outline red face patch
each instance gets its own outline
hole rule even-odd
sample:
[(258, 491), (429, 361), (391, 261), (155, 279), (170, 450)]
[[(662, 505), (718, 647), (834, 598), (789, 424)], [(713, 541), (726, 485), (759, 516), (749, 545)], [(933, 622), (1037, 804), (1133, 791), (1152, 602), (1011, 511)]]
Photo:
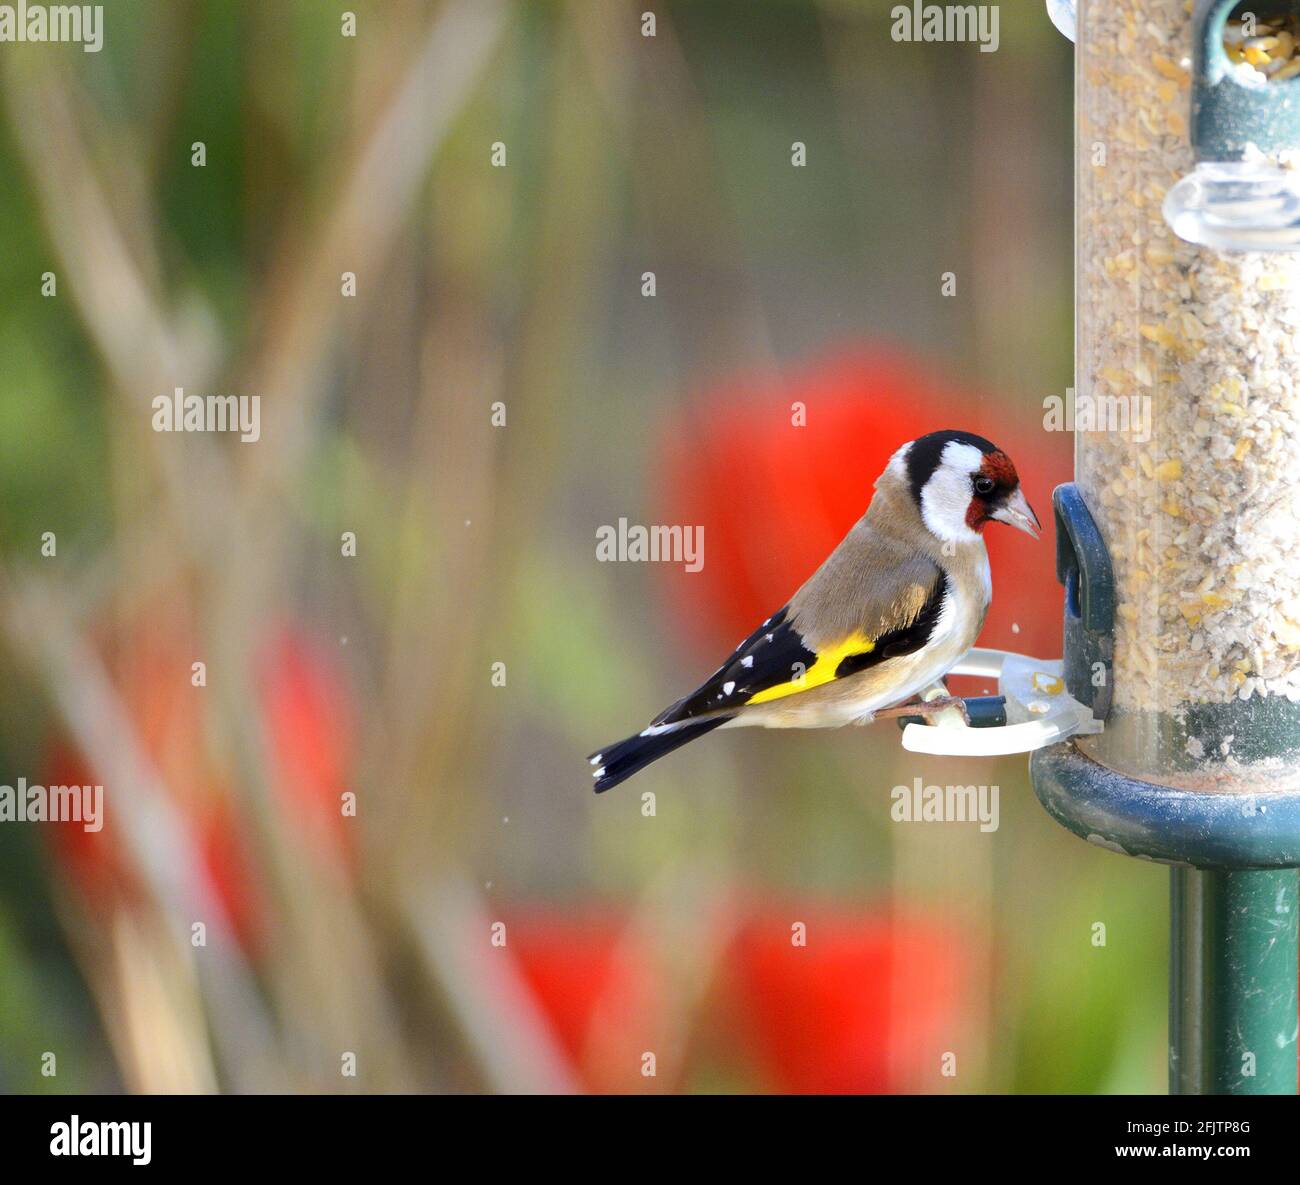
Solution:
[(995, 488), (986, 498), (976, 494), (972, 498), (965, 517), (966, 524), (971, 530), (980, 531), (989, 517), (989, 503), (1015, 489), (1019, 483), (1018, 475), (1009, 457), (998, 449), (984, 455), (979, 472), (995, 483)]

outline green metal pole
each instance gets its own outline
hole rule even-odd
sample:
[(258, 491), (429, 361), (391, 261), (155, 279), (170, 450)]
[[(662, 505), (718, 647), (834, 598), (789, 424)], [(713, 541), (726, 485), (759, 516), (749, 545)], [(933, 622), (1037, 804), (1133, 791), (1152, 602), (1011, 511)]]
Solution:
[(1170, 1092), (1176, 1094), (1297, 1094), (1298, 973), (1300, 969), (1300, 873), (1295, 869), (1252, 871), (1206, 870), (1178, 867), (1171, 872), (1169, 1055)]

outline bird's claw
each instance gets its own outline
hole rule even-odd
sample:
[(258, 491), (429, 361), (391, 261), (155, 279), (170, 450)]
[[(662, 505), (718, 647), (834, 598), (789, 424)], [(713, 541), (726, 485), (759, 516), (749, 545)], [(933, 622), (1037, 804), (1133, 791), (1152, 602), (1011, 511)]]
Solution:
[(971, 720), (964, 698), (957, 696), (942, 696), (926, 701), (917, 701), (890, 708), (877, 710), (873, 714), (873, 719), (892, 717), (918, 717), (927, 722), (932, 717), (947, 709), (954, 708), (958, 710), (966, 726), (971, 727)]
[(947, 696), (930, 701), (924, 706), (931, 712), (936, 712), (955, 707), (960, 713), (963, 721), (967, 727), (971, 727), (971, 720), (965, 699), (959, 696)]

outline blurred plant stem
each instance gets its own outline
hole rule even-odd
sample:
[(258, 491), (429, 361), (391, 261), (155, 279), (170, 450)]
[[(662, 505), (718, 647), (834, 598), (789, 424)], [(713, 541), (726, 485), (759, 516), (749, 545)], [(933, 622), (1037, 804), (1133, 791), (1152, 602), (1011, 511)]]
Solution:
[[(504, 0), (447, 0), (425, 21), (416, 8), (393, 16), (417, 34), (400, 69), (366, 56), (404, 48), (392, 38), (357, 41), (355, 75), (373, 81), (355, 136), (343, 138), (342, 166), (322, 173), (322, 191), (297, 204), (306, 217), (282, 224), (265, 285), (253, 289), (252, 339), (242, 357), (196, 286), (174, 283), (161, 262), (177, 258), (150, 188), (162, 181), (161, 143), (144, 143), (92, 103), (71, 70), (49, 55), (5, 58), (3, 76), (6, 103), (69, 294), (104, 364), (108, 389), (124, 414), (112, 418), (118, 515), (124, 526), (116, 565), (85, 564), (81, 581), (6, 573), (0, 591), (0, 615), (10, 646), (35, 673), (81, 752), (108, 787), (110, 808), (149, 894), (147, 911), (115, 916), (104, 945), (76, 939), (128, 1082), (135, 1089), (277, 1090), (337, 1082), (340, 1051), (356, 1050), (369, 1089), (411, 1089), (440, 1081), (442, 1068), (411, 1065), (372, 917), (410, 906), (409, 885), (432, 875), (460, 890), (433, 894), (421, 903), (437, 916), (409, 919), (417, 935), (439, 927), (460, 935), (483, 908), (455, 866), (463, 854), (433, 842), (434, 828), (418, 825), (428, 793), (429, 752), (454, 750), (455, 735), (427, 729), (440, 696), (430, 659), (441, 652), (426, 590), (458, 591), (440, 566), (424, 567), (391, 621), (384, 698), (370, 709), (360, 783), (367, 826), (382, 825), (365, 848), (374, 864), (365, 894), (309, 856), (271, 801), (266, 726), (254, 711), (257, 650), (317, 540), (302, 531), (295, 504), (310, 456), (318, 447), (341, 338), (389, 298), (384, 283), (432, 166), (509, 26)], [(200, 873), (202, 859), (168, 789), (149, 759), (89, 632), (128, 641), (123, 625), (157, 593), (192, 599), (210, 682), (207, 730), (233, 767), (235, 788), (256, 834), (261, 877), (278, 905), (271, 959), (258, 982), (230, 931), (230, 920)], [(437, 941), (422, 943), (427, 973), (441, 986), (471, 1050), (500, 1089), (565, 1087), (565, 1078), (537, 1019), (531, 1030), (506, 971), (495, 994), (464, 983), (460, 951)], [(232, 454), (212, 436), (148, 432), (150, 400), (178, 386), (207, 395), (217, 384), (263, 396), (262, 436), (256, 449)], [(491, 370), (491, 345), (464, 352), (474, 324), (438, 319), (427, 358), (450, 369), (458, 388)], [(417, 509), (429, 496), (418, 464), (404, 496), (424, 538), (454, 537), (463, 490), (443, 484), (430, 516)], [(442, 375), (419, 406), (470, 413)], [(190, 925), (199, 918), (208, 924), (207, 948), (190, 948)], [(339, 296), (344, 271), (359, 277), (355, 301)], [(505, 1032), (520, 1044), (506, 1060), (497, 1049)], [(426, 431), (423, 446), (437, 454), (447, 439)], [(178, 694), (186, 694), (187, 670), (177, 669)], [(88, 144), (117, 149), (92, 158)], [(466, 576), (457, 595), (473, 600)]]
[[(121, 816), (120, 830), (170, 941), (180, 952), (189, 949), (192, 923), (201, 919), (207, 927), (208, 946), (195, 960), (224, 1068), (237, 1089), (267, 1089), (282, 1081), (272, 1028), (250, 971), (232, 937), (227, 913), (199, 874), (201, 859), (154, 769), (136, 743), (136, 732), (96, 653), (83, 642), (55, 587), (29, 578), (17, 583), (0, 574), (0, 616), (11, 648), (22, 657), (41, 682), (79, 748), (111, 789), (106, 808)], [(199, 1031), (183, 1042), (192, 1048), (207, 1043)], [(148, 940), (127, 930), (118, 937), (129, 944)], [(179, 1034), (183, 1019), (174, 1016)], [(129, 980), (118, 985), (129, 991)]]

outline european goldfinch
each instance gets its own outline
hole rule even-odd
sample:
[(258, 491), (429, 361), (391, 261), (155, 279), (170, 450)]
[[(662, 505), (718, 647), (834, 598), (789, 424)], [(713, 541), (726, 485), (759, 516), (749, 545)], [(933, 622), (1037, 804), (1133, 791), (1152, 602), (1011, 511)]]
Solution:
[(991, 520), (1006, 523), (1037, 537), (1038, 520), (1021, 491), (1017, 472), (1009, 457), (988, 440), (968, 432), (947, 430), (925, 435), (898, 448), (877, 481), (869, 509), (825, 561), (780, 610), (764, 621), (698, 689), (660, 713), (643, 731), (591, 755), (596, 793), (607, 791), (658, 758), (719, 727), (817, 728), (869, 722), (881, 716), (930, 713), (962, 702), (948, 697), (916, 705), (907, 702), (939, 681), (975, 643), (992, 599), (991, 573), (981, 529)]

